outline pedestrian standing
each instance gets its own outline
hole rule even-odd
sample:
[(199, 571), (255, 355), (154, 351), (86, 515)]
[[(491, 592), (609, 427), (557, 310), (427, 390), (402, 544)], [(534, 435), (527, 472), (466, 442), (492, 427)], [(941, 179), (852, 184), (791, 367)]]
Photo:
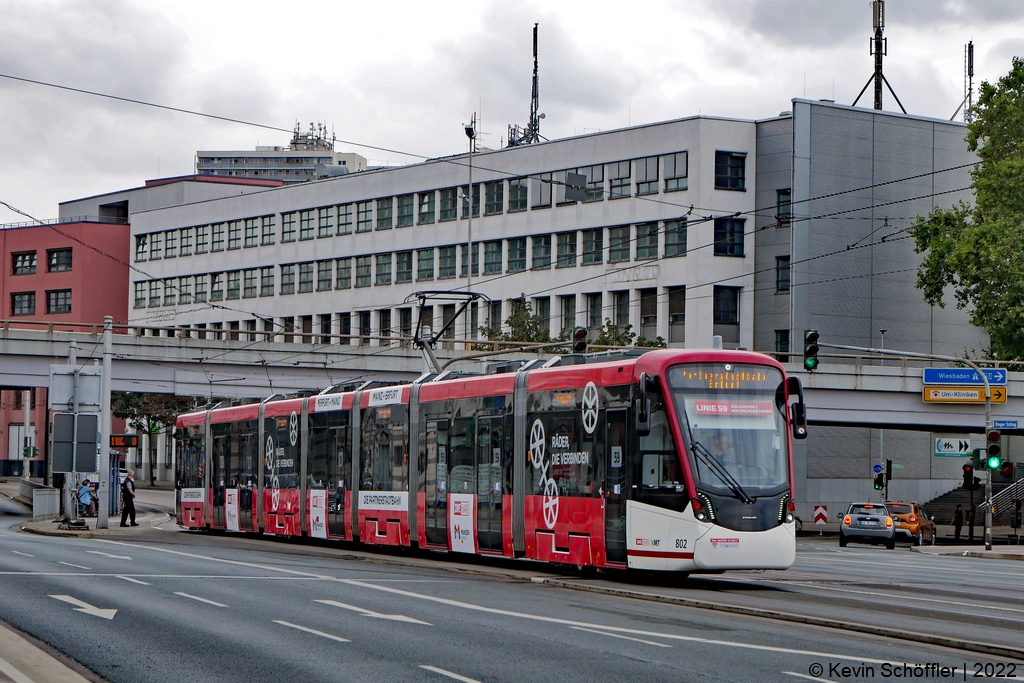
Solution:
[(953, 522), (955, 534), (955, 539), (957, 543), (960, 539), (963, 522), (963, 515), (962, 506), (958, 504), (956, 507), (953, 517)]
[(973, 543), (974, 539), (975, 508), (973, 504), (968, 511), (967, 517), (967, 521), (969, 529), (969, 534), (968, 541)]
[(122, 507), (122, 513), (120, 526), (125, 527), (129, 526), (126, 522), (130, 518), (130, 526), (140, 526), (136, 522), (136, 512), (134, 502), (136, 492), (134, 478), (135, 475), (134, 470), (128, 470), (126, 479), (121, 483)]
[(92, 504), (90, 479), (86, 478), (78, 488), (77, 496), (84, 516), (95, 516), (95, 510)]

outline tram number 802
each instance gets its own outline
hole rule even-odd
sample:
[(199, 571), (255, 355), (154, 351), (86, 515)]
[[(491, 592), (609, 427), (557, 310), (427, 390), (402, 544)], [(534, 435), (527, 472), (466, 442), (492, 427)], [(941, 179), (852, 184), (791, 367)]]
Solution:
[(675, 539), (675, 547), (678, 549), (686, 549), (688, 546), (688, 539)]

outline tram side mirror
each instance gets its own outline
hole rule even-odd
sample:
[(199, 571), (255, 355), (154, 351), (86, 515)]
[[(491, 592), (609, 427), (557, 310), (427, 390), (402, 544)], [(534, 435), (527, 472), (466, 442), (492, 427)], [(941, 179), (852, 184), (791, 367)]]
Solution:
[(797, 402), (792, 404), (790, 410), (790, 416), (793, 438), (798, 439), (806, 439), (808, 434), (807, 423), (806, 405), (804, 399), (801, 383), (799, 377), (788, 377), (788, 383), (787, 388), (790, 396), (797, 396)]
[(642, 437), (650, 435), (650, 402), (647, 396), (647, 390), (648, 378), (646, 373), (641, 373), (638, 385), (638, 398), (635, 402), (635, 427), (637, 435)]

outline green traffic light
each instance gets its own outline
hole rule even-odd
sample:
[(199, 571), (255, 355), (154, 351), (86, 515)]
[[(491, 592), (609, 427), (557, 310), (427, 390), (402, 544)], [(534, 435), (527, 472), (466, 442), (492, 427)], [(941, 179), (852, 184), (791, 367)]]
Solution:
[(996, 470), (1000, 468), (1002, 463), (1001, 457), (997, 455), (992, 455), (987, 458), (986, 463), (987, 467), (992, 470)]
[(818, 358), (814, 357), (807, 357), (804, 362), (804, 366), (807, 371), (812, 371), (818, 368), (819, 362)]

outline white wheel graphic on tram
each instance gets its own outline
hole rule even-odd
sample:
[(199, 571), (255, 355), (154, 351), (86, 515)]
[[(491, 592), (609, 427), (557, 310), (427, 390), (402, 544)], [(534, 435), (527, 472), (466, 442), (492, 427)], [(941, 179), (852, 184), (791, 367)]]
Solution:
[(271, 511), (276, 512), (280, 503), (280, 484), (279, 479), (276, 475), (271, 478), (270, 484), (271, 492)]
[(298, 420), (296, 412), (294, 410), (289, 417), (289, 437), (290, 445), (295, 446), (298, 440)]
[(587, 434), (593, 434), (597, 427), (598, 420), (599, 400), (598, 392), (596, 386), (593, 382), (588, 382), (584, 390), (582, 400), (582, 416), (583, 426)]
[(538, 418), (533, 424), (531, 428), (530, 439), (530, 457), (534, 468), (540, 468), (544, 460), (546, 452), (546, 436), (543, 424)]
[(542, 508), (545, 525), (549, 529), (553, 529), (557, 520), (559, 503), (557, 485), (553, 479), (546, 479), (544, 486), (544, 490), (545, 496), (542, 504)]
[(273, 437), (268, 434), (265, 446), (265, 467), (268, 472), (273, 472), (276, 466), (275, 450), (274, 445)]

